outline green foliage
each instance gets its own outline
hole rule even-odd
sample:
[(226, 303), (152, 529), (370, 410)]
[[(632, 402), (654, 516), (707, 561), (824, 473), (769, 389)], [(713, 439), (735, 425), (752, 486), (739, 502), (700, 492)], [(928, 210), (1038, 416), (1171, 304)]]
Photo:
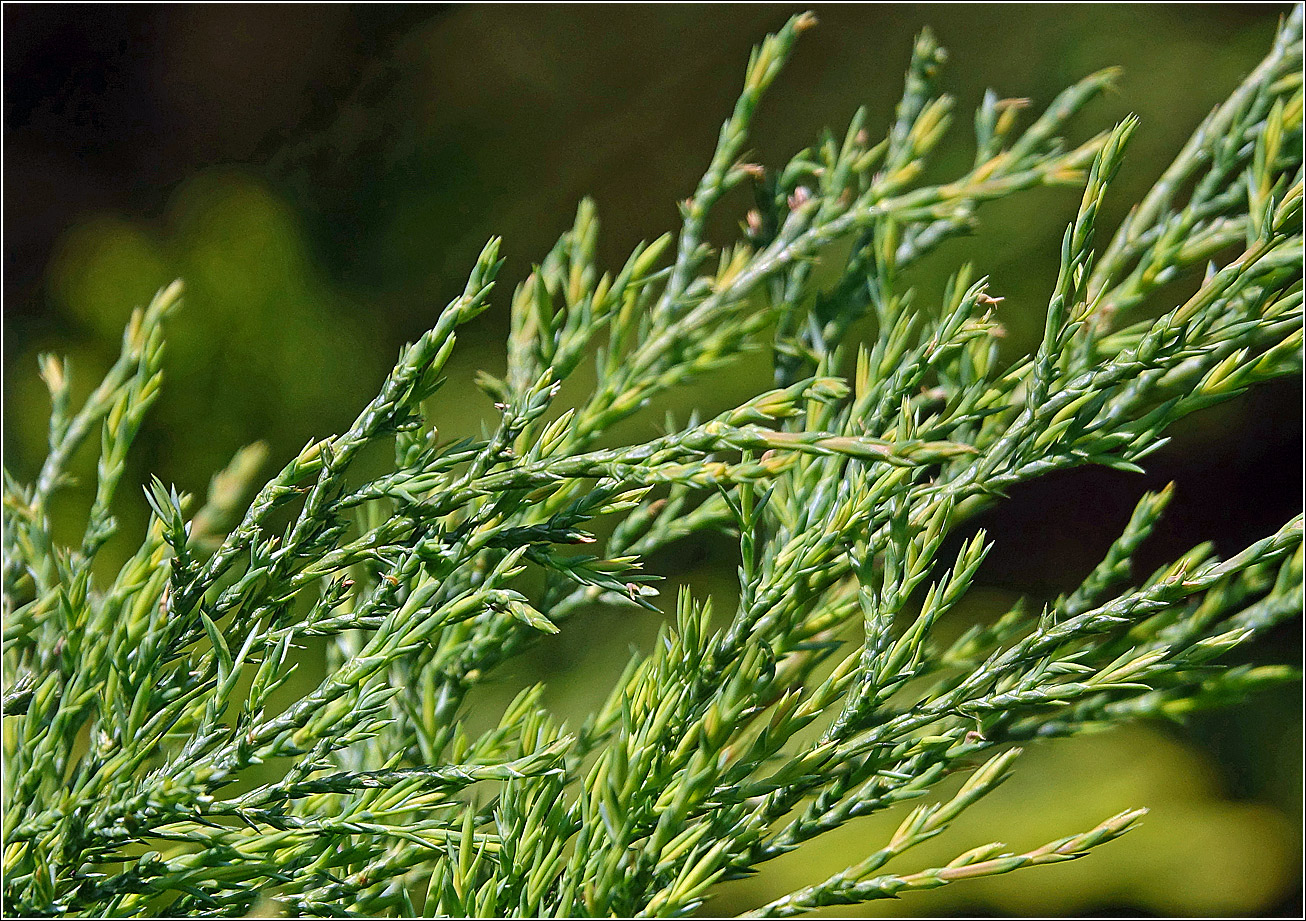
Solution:
[[(974, 166), (946, 182), (920, 180), (951, 119), (952, 101), (934, 90), (943, 52), (926, 32), (917, 43), (896, 119), (883, 141), (869, 141), (863, 115), (775, 171), (745, 161), (749, 123), (810, 15), (797, 17), (753, 53), (742, 94), (676, 234), (638, 248), (616, 274), (599, 272), (592, 203), (512, 297), (507, 372), (479, 378), (502, 417), (482, 438), (447, 444), (437, 436), (441, 374), (461, 326), (486, 308), (500, 260), (491, 240), (459, 296), (401, 359), (348, 432), (309, 444), (245, 504), (261, 455), (249, 448), (216, 478), (203, 507), (156, 480), (145, 489), (154, 517), (139, 549), (107, 585), (91, 576), (98, 551), (118, 530), (111, 511), (130, 442), (161, 384), (164, 323), (182, 294), (174, 284), (131, 320), (118, 364), (75, 411), (61, 362), (41, 362), (52, 403), (48, 457), (35, 483), (5, 482), (4, 907), (13, 914), (236, 914), (274, 903), (294, 915), (678, 915), (702, 905), (714, 887), (853, 819), (925, 796), (949, 773), (970, 775), (952, 799), (911, 810), (889, 842), (840, 873), (756, 909), (779, 917), (1075, 858), (1129, 830), (1140, 810), (1019, 855), (985, 844), (938, 868), (883, 870), (1004, 781), (1023, 743), (1140, 718), (1176, 718), (1297, 676), (1277, 666), (1221, 667), (1220, 659), (1302, 609), (1302, 518), (1222, 561), (1204, 544), (1130, 588), (1131, 560), (1169, 501), (1169, 490), (1143, 496), (1122, 537), (1077, 589), (1033, 616), (1020, 609), (945, 641), (938, 626), (969, 590), (989, 545), (967, 522), (1026, 481), (1087, 463), (1135, 471), (1178, 418), (1302, 368), (1302, 9), (1294, 9), (1265, 62), (1217, 109), (1104, 247), (1097, 242), (1098, 211), (1136, 125), (1133, 118), (1077, 147), (1060, 139), (1068, 120), (1112, 82), (1110, 71), (1086, 77), (1019, 131), (1021, 102), (987, 95), (975, 117)], [(523, 691), (488, 732), (468, 728), (469, 696), (494, 669), (595, 604), (659, 610), (647, 556), (701, 531), (738, 540), (740, 597), (732, 613), (682, 591), (654, 649), (635, 655), (603, 706), (572, 728), (549, 716), (540, 686)], [(936, 305), (916, 306), (901, 273), (974, 222), (979, 204), (1045, 184), (1083, 185), (1082, 205), (1064, 237), (1041, 345), (1008, 367), (998, 362), (1000, 300), (965, 266)], [(770, 344), (777, 387), (705, 422), (695, 419), (647, 442), (615, 444), (614, 428), (662, 393)], [(47, 508), (71, 456), (100, 429), (98, 488), (80, 543), (56, 544)], [(754, 197), (736, 244), (712, 246), (707, 227), (738, 186)], [(329, 668), (317, 686), (298, 692), (290, 673), (325, 641)], [(589, 361), (597, 383), (565, 408), (562, 385)], [(363, 476), (363, 453), (394, 449), (388, 472)], [(1191, 296), (1161, 308), (1191, 269)], [(865, 321), (873, 332), (862, 346), (848, 332)]]

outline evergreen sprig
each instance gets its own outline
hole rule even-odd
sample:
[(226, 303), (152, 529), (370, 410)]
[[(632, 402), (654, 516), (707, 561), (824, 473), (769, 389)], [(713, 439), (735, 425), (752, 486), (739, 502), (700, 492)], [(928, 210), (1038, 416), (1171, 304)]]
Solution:
[[(1131, 588), (1131, 561), (1171, 497), (1148, 493), (1100, 565), (1035, 617), (1019, 607), (946, 643), (937, 628), (970, 589), (991, 543), (967, 523), (1017, 484), (1090, 463), (1136, 472), (1181, 417), (1302, 369), (1302, 8), (1286, 17), (1268, 57), (1206, 122), (1111, 238), (1099, 233), (1101, 207), (1137, 125), (1133, 117), (1077, 146), (1062, 139), (1069, 119), (1113, 81), (1111, 70), (1088, 76), (1019, 129), (1023, 101), (987, 94), (976, 115), (973, 166), (946, 182), (919, 181), (952, 118), (953, 102), (935, 88), (944, 53), (927, 31), (916, 43), (902, 101), (886, 138), (872, 143), (862, 114), (777, 170), (745, 160), (753, 114), (812, 15), (797, 16), (753, 52), (741, 97), (675, 233), (640, 246), (615, 274), (596, 266), (597, 215), (591, 202), (513, 296), (506, 373), (478, 378), (500, 415), (480, 439), (441, 442), (437, 393), (460, 327), (486, 308), (501, 261), (491, 240), (461, 294), (401, 359), (347, 432), (310, 443), (247, 501), (265, 448), (246, 449), (214, 480), (206, 505), (154, 479), (145, 491), (154, 516), (138, 550), (109, 581), (93, 578), (130, 444), (162, 381), (163, 325), (182, 295), (175, 283), (131, 319), (118, 364), (75, 411), (64, 364), (41, 359), (52, 402), (48, 458), (31, 486), (6, 475), (4, 498), (4, 910), (27, 915), (235, 914), (270, 904), (306, 915), (682, 915), (704, 903), (714, 887), (853, 819), (925, 796), (948, 774), (969, 774), (952, 799), (912, 810), (889, 841), (843, 871), (756, 909), (779, 917), (1075, 858), (1132, 828), (1140, 810), (1023, 854), (984, 844), (935, 869), (882, 871), (1001, 783), (1023, 743), (1140, 718), (1176, 718), (1297, 676), (1282, 666), (1221, 667), (1220, 659), (1302, 609), (1302, 516), (1224, 561), (1204, 544)], [(658, 608), (649, 555), (701, 531), (732, 535), (739, 547), (739, 601), (731, 612), (683, 590), (653, 650), (636, 655), (602, 707), (572, 728), (549, 716), (539, 686), (523, 690), (491, 731), (468, 732), (469, 694), (501, 664), (596, 603)], [(1083, 186), (1036, 350), (1013, 364), (999, 362), (1001, 299), (963, 266), (938, 304), (917, 306), (902, 271), (974, 223), (980, 204), (1049, 183)], [(693, 420), (647, 442), (614, 444), (613, 428), (659, 395), (770, 343), (777, 387), (707, 422)], [(96, 495), (80, 542), (55, 543), (49, 511), (71, 456), (100, 430)], [(739, 242), (717, 249), (704, 229), (735, 186), (753, 190)], [(286, 686), (306, 638), (329, 638), (325, 676), (302, 695)], [(574, 406), (560, 405), (561, 384), (592, 360), (598, 381)], [(394, 446), (391, 471), (360, 478), (354, 461), (372, 445)], [(1163, 286), (1193, 269), (1192, 295), (1167, 305)], [(950, 535), (964, 536), (954, 560), (940, 557)], [(838, 268), (832, 282), (817, 282), (818, 260)], [(867, 318), (873, 331), (859, 344), (848, 331)]]

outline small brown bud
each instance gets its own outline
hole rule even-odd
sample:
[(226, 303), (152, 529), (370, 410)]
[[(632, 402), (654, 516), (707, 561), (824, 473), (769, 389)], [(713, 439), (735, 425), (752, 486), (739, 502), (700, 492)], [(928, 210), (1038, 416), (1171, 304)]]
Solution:
[(811, 190), (804, 186), (798, 186), (788, 198), (788, 205), (791, 210), (796, 210), (811, 200), (812, 195)]

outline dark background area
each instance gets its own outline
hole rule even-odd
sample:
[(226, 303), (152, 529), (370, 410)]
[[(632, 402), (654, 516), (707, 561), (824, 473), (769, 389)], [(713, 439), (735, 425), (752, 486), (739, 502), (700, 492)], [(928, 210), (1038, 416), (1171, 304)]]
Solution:
[[(129, 477), (152, 473), (196, 493), (241, 444), (264, 438), (278, 467), (306, 441), (349, 424), (402, 344), (420, 333), (457, 291), (486, 237), (502, 233), (508, 263), (493, 307), (461, 339), (442, 400), (441, 433), (472, 432), (491, 407), (470, 382), (476, 368), (501, 368), (509, 292), (569, 224), (581, 195), (595, 196), (604, 230), (599, 252), (614, 267), (636, 243), (677, 225), (675, 202), (692, 191), (739, 86), (749, 47), (801, 7), (790, 5), (150, 5), (4, 4), (4, 465), (23, 479), (40, 465), (46, 405), (33, 358), (46, 349), (70, 355), (83, 391), (110, 365), (127, 314), (175, 276), (187, 281), (186, 307), (172, 324), (166, 392), (148, 420)], [(1029, 786), (1005, 788), (987, 822), (944, 837), (954, 852), (995, 837), (1024, 846), (1089, 826), (1116, 808), (1154, 806), (1147, 828), (1073, 866), (940, 890), (874, 910), (891, 913), (1132, 911), (1165, 914), (1295, 913), (1300, 909), (1301, 707), (1296, 687), (1181, 727), (1143, 727), (1027, 754)], [(1063, 85), (1105, 65), (1125, 65), (1118, 91), (1091, 107), (1074, 126), (1076, 141), (1134, 111), (1143, 119), (1106, 212), (1108, 228), (1159, 174), (1204, 114), (1226, 96), (1268, 48), (1282, 5), (860, 5), (826, 6), (759, 112), (753, 159), (778, 164), (867, 104), (873, 134), (889, 124), (914, 34), (928, 24), (952, 54), (942, 82), (959, 102), (940, 168), (959, 167), (971, 156), (969, 116), (986, 86), (1045, 105)], [(1077, 471), (1020, 490), (982, 522), (998, 542), (979, 575), (994, 606), (1023, 593), (1037, 602), (1076, 585), (1120, 530), (1141, 492), (1176, 480), (1179, 494), (1145, 553), (1139, 576), (1207, 538), (1228, 554), (1275, 528), (1302, 507), (1302, 388), (1299, 381), (1277, 384), (1188, 419), (1142, 477), (1101, 469)], [(945, 248), (918, 273), (926, 297), (964, 260), (971, 260), (1005, 299), (1012, 354), (1033, 343), (1055, 275), (1059, 238), (1079, 199), (1076, 190), (1036, 190), (981, 211), (981, 232)], [(559, 709), (583, 706), (611, 677), (599, 666), (657, 626), (598, 623), (610, 634), (591, 652), (529, 659), (511, 681), (554, 674)], [(841, 843), (818, 845), (711, 904), (715, 913), (842, 866), (849, 846), (863, 852), (883, 826), (864, 825)], [(714, 411), (765, 386), (764, 356), (678, 394), (671, 409)], [(728, 594), (734, 562), (708, 544), (661, 561), (668, 575)], [(1258, 659), (1300, 662), (1300, 622), (1260, 643)], [(124, 555), (146, 518), (134, 494), (122, 508)], [(81, 512), (89, 498), (70, 489), (62, 508)]]

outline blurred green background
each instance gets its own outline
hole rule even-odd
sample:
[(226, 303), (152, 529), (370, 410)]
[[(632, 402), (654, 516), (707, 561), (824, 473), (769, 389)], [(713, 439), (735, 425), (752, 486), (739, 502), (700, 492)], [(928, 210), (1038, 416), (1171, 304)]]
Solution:
[[(34, 357), (46, 349), (68, 354), (83, 392), (110, 365), (128, 312), (174, 276), (187, 281), (186, 307), (171, 327), (165, 394), (146, 423), (129, 477), (151, 473), (196, 493), (241, 444), (266, 439), (278, 466), (309, 439), (346, 427), (398, 353), (457, 291), (485, 238), (502, 233), (508, 262), (494, 307), (461, 336), (438, 413), (442, 435), (473, 432), (492, 407), (470, 382), (476, 368), (502, 369), (508, 292), (569, 224), (580, 196), (593, 194), (605, 225), (600, 251), (614, 268), (635, 243), (677, 225), (675, 202), (692, 191), (740, 83), (749, 47), (801, 6), (91, 5), (5, 5), (4, 465), (29, 479), (42, 459), (46, 404)], [(869, 907), (880, 914), (1300, 914), (1302, 698), (1295, 687), (1183, 726), (1139, 726), (1029, 750), (1014, 780), (911, 861), (911, 870), (996, 838), (1022, 848), (1077, 831), (1129, 806), (1153, 809), (1142, 829), (1077, 863), (954, 886)], [(1078, 140), (1133, 111), (1143, 119), (1109, 203), (1109, 225), (1154, 180), (1204, 114), (1234, 87), (1267, 49), (1283, 5), (866, 5), (816, 6), (820, 19), (761, 109), (753, 159), (778, 164), (866, 103), (873, 131), (888, 125), (915, 32), (929, 24), (951, 53), (943, 85), (959, 98), (954, 150), (943, 144), (942, 167), (969, 161), (969, 115), (986, 87), (1044, 104), (1068, 82), (1108, 64), (1126, 67), (1117, 93), (1094, 105), (1077, 124)], [(1022, 489), (983, 522), (999, 543), (983, 568), (977, 605), (997, 607), (1024, 593), (1037, 602), (1076, 585), (1119, 531), (1140, 493), (1176, 479), (1179, 495), (1141, 562), (1153, 567), (1209, 537), (1227, 554), (1278, 526), (1301, 507), (1301, 382), (1286, 382), (1191, 418), (1141, 477), (1094, 468)], [(925, 293), (939, 290), (948, 271), (971, 259), (1002, 296), (1012, 352), (1030, 346), (1055, 276), (1058, 242), (1079, 198), (1074, 190), (1038, 190), (981, 211), (981, 232), (944, 248), (918, 275)], [(646, 643), (657, 623), (608, 613), (499, 675), (481, 700), (489, 708), (543, 675), (559, 713), (576, 715), (605, 691), (631, 643)], [(776, 862), (755, 879), (723, 887), (709, 911), (730, 914), (838, 869), (888, 835), (898, 816), (863, 820)], [(724, 546), (702, 540), (655, 559), (653, 569), (729, 603), (735, 563)], [(766, 386), (765, 356), (675, 395), (672, 410), (713, 412)], [(106, 552), (125, 556), (145, 521), (145, 503), (128, 493), (119, 511), (125, 531)], [(1260, 643), (1258, 659), (1300, 662), (1299, 622)], [(62, 500), (71, 523), (90, 501), (84, 486)], [(654, 434), (660, 413), (631, 431)]]

